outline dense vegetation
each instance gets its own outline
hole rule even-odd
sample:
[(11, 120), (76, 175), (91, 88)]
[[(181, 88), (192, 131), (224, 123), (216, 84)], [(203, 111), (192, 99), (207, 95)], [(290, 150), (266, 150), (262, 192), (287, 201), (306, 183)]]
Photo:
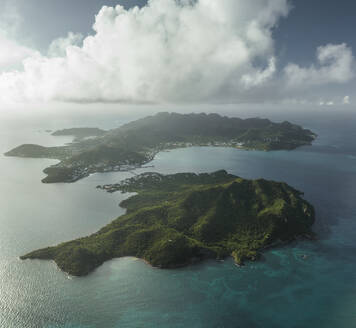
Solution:
[(267, 119), (255, 118), (244, 119), (227, 117), (216, 114), (190, 114), (166, 113), (159, 113), (159, 114), (134, 121), (123, 126), (111, 132), (111, 137), (119, 137), (126, 136), (126, 142), (130, 142), (135, 139), (135, 144), (139, 144), (151, 147), (161, 143), (184, 142), (200, 143), (229, 142), (233, 140), (243, 143), (245, 148), (253, 148), (262, 150), (283, 149), (293, 149), (299, 146), (309, 144), (314, 140), (315, 136), (311, 131), (290, 123), (286, 121), (281, 123), (274, 123)]
[(106, 132), (107, 131), (98, 128), (84, 127), (82, 128), (72, 128), (60, 130), (58, 130), (52, 133), (53, 136), (74, 136), (77, 141), (90, 137), (98, 137), (103, 136)]
[(35, 145), (22, 145), (6, 153), (7, 156), (34, 157), (58, 158), (61, 162), (43, 171), (48, 175), (42, 182), (72, 182), (84, 177), (91, 173), (97, 172), (119, 170), (127, 170), (139, 166), (152, 160), (155, 154), (160, 150), (191, 146), (219, 146), (265, 150), (292, 149), (304, 145), (310, 145), (316, 136), (310, 131), (288, 122), (274, 123), (266, 119), (255, 118), (245, 119), (223, 117), (217, 114), (193, 114), (159, 113), (159, 114), (140, 119), (104, 133), (102, 130), (94, 131), (90, 128), (76, 129), (69, 129), (55, 132), (56, 135), (70, 134), (74, 133), (84, 135), (96, 133), (100, 136), (86, 140), (82, 138), (77, 142), (61, 147), (43, 147)]
[[(136, 165), (140, 165), (146, 162), (146, 158), (143, 154), (122, 148), (110, 147), (103, 145), (104, 146), (96, 147), (87, 151), (80, 152), (63, 160), (60, 165), (55, 165), (47, 168), (43, 171), (48, 175), (41, 181), (45, 183), (53, 183), (67, 181), (75, 181), (93, 172), (103, 172), (107, 168), (113, 168), (118, 165), (125, 165), (125, 167), (130, 167)], [(100, 159), (100, 163), (98, 163), (98, 159)]]
[(225, 170), (209, 174), (200, 174), (184, 173), (165, 176), (157, 173), (145, 173), (117, 184), (101, 187), (105, 189), (137, 193), (119, 204), (127, 209), (127, 213), (90, 236), (32, 252), (20, 258), (23, 259), (53, 259), (61, 269), (73, 275), (86, 275), (105, 261), (116, 257), (133, 256), (141, 258), (158, 267), (169, 268), (186, 265), (207, 258), (221, 259), (232, 254), (237, 263), (241, 264), (246, 260), (254, 260), (258, 258), (260, 250), (277, 243), (290, 241), (299, 236), (312, 236), (311, 227), (314, 221), (314, 208), (301, 197), (301, 193), (284, 183), (262, 180), (247, 180), (228, 174)]
[(25, 144), (17, 147), (4, 154), (6, 156), (21, 157), (38, 158), (59, 159), (63, 159), (72, 154), (72, 152), (70, 148), (64, 146), (62, 147), (44, 147), (39, 145), (31, 144)]

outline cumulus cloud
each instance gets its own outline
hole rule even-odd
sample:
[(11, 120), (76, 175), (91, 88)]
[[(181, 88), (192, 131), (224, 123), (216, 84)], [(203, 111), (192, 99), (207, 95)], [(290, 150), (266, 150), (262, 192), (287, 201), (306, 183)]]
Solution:
[(18, 32), (19, 28), (22, 24), (22, 20), (21, 16), (18, 11), (15, 3), (11, 1), (5, 1), (2, 5), (2, 9), (0, 13), (0, 72), (13, 69), (18, 69), (22, 67), (22, 60), (28, 57), (36, 55), (37, 53), (34, 49), (21, 45), (16, 39)]
[(66, 54), (66, 49), (71, 46), (79, 46), (83, 38), (83, 34), (77, 33), (69, 32), (67, 36), (62, 38), (58, 38), (52, 41), (49, 47), (48, 53), (50, 57), (58, 57), (65, 56)]
[(36, 55), (37, 53), (36, 51), (27, 47), (21, 45), (14, 40), (8, 37), (4, 31), (0, 30), (0, 72), (3, 71), (20, 67), (23, 59)]
[(249, 88), (261, 85), (268, 81), (268, 80), (272, 79), (276, 71), (276, 62), (275, 57), (271, 57), (269, 61), (268, 66), (264, 69), (256, 69), (251, 71), (253, 72), (245, 74), (241, 77), (241, 81), (243, 85), (247, 88)]
[(335, 104), (336, 103), (332, 100), (326, 100), (326, 101), (322, 99), (318, 102), (319, 107), (320, 106), (334, 106)]
[(6, 34), (8, 37), (12, 37), (16, 35), (22, 23), (22, 18), (20, 14), (19, 13), (16, 2), (13, 0), (6, 0), (1, 3), (0, 20), (0, 29), (3, 34), (6, 30)]
[(353, 66), (354, 62), (352, 51), (345, 43), (337, 45), (331, 44), (318, 47), (317, 52), (317, 58), (318, 64), (305, 68), (293, 63), (288, 64), (284, 69), (287, 83), (290, 87), (307, 87), (332, 83), (345, 83), (351, 80), (354, 76)]
[(350, 104), (350, 97), (349, 96), (345, 96), (343, 99), (343, 104), (347, 105)]
[[(345, 44), (335, 45), (330, 44), (317, 49), (317, 63), (305, 68), (290, 62), (284, 69), (278, 68), (272, 32), (281, 18), (287, 16), (290, 8), (287, 0), (151, 0), (142, 8), (137, 7), (126, 10), (122, 6), (110, 7), (104, 6), (97, 15), (93, 27), (93, 34), (83, 39), (80, 34), (70, 33), (65, 37), (54, 40), (50, 46), (47, 57), (15, 43), (14, 48), (5, 53), (17, 55), (15, 62), (23, 62), (23, 70), (9, 70), (0, 74), (0, 102), (23, 101), (108, 102), (246, 102), (265, 100), (297, 99), (299, 90), (309, 86), (315, 86), (331, 83), (343, 83), (352, 80), (354, 59), (351, 49)], [(14, 56), (5, 55), (4, 63)]]
[(147, 101), (151, 102), (207, 101), (221, 97), (234, 101), (243, 97), (244, 90), (263, 85), (274, 76), (275, 70), (274, 48), (272, 30), (280, 18), (288, 14), (289, 8), (287, 0), (255, 0), (250, 2), (243, 0), (201, 0), (197, 1), (183, 0), (150, 0), (145, 7), (126, 10), (121, 6), (111, 7), (103, 7), (98, 14), (93, 27), (95, 34), (84, 39), (82, 46), (76, 45), (78, 38), (73, 34), (64, 39), (56, 40), (50, 47), (50, 56), (31, 56), (24, 61), (24, 70), (20, 72), (7, 72), (0, 75), (0, 90), (3, 97), (26, 100), (55, 100), (87, 102), (96, 101)]

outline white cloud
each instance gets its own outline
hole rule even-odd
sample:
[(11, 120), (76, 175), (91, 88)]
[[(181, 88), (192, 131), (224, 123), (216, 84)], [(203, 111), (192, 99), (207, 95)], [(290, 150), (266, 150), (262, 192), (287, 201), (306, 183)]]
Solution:
[(66, 49), (71, 46), (79, 46), (83, 38), (83, 34), (77, 33), (69, 32), (67, 36), (67, 37), (62, 38), (58, 38), (52, 41), (49, 47), (48, 53), (50, 57), (58, 57), (62, 56), (62, 57), (66, 55)]
[(0, 29), (4, 34), (5, 30), (6, 32), (7, 37), (9, 37), (13, 38), (18, 32), (23, 20), (18, 10), (16, 1), (12, 0), (6, 0), (1, 3), (0, 20)]
[(343, 104), (347, 105), (350, 104), (350, 96), (345, 96), (343, 99)]
[(269, 61), (268, 66), (264, 69), (256, 69), (253, 72), (243, 75), (241, 79), (242, 84), (247, 88), (255, 87), (263, 84), (269, 80), (273, 77), (276, 71), (276, 62), (275, 57), (271, 57)]
[(22, 60), (31, 56), (35, 56), (39, 53), (35, 50), (23, 45), (18, 41), (16, 40), (19, 29), (22, 23), (22, 18), (18, 11), (18, 9), (15, 2), (7, 0), (2, 5), (0, 16), (0, 72), (22, 68)]
[(319, 106), (334, 106), (334, 104), (335, 104), (333, 100), (330, 100), (324, 101), (322, 98), (318, 103)]
[[(8, 72), (0, 75), (0, 97), (7, 98), (38, 101), (55, 100), (87, 102), (98, 101), (140, 101), (157, 102), (204, 101), (226, 99), (235, 101), (243, 97), (246, 89), (259, 87), (272, 78), (275, 72), (274, 45), (271, 31), (280, 18), (288, 14), (289, 8), (287, 0), (256, 0), (249, 2), (242, 0), (201, 0), (197, 1), (179, 0), (151, 0), (146, 7), (126, 10), (121, 6), (102, 8), (96, 17), (94, 28), (95, 34), (84, 39), (81, 47), (72, 44), (77, 40), (75, 35), (55, 41), (50, 48), (50, 54), (56, 57), (32, 56), (24, 61), (24, 70), (20, 72)], [(57, 57), (61, 53), (66, 55)]]
[(317, 48), (317, 55), (318, 65), (313, 65), (307, 68), (303, 68), (298, 65), (291, 63), (286, 66), (284, 71), (286, 76), (288, 86), (293, 87), (307, 87), (332, 83), (345, 83), (350, 81), (354, 76), (353, 63), (354, 65), (354, 58), (351, 50), (345, 43), (337, 45), (331, 44)]
[(22, 60), (31, 56), (35, 56), (37, 52), (27, 47), (21, 45), (16, 41), (9, 38), (5, 32), (0, 30), (0, 72), (6, 70), (13, 69), (18, 67), (22, 64)]
[[(304, 68), (290, 62), (284, 70), (278, 69), (272, 32), (280, 19), (289, 13), (288, 0), (150, 0), (145, 7), (126, 10), (121, 6), (111, 7), (104, 6), (96, 16), (93, 35), (84, 38), (79, 34), (69, 33), (67, 37), (54, 40), (49, 47), (48, 56), (41, 55), (12, 41), (14, 49), (6, 51), (3, 67), (9, 67), (9, 59), (23, 63), (23, 70), (9, 70), (0, 74), (0, 102), (37, 102), (58, 100), (68, 102), (173, 102), (226, 102), (291, 101), (300, 104), (315, 102), (322, 95), (316, 95), (311, 101), (302, 89), (333, 83), (344, 83), (352, 80), (354, 59), (351, 49), (345, 44), (335, 45), (330, 44), (317, 49), (317, 64)], [(330, 102), (320, 101), (325, 106)]]

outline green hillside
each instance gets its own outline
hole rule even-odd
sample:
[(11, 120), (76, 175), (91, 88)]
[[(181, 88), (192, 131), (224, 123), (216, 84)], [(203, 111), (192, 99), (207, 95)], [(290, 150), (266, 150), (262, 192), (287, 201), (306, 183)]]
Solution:
[(232, 254), (237, 263), (241, 264), (246, 260), (254, 260), (258, 258), (260, 250), (266, 247), (293, 240), (297, 237), (312, 237), (311, 227), (314, 221), (314, 209), (310, 204), (301, 198), (301, 193), (284, 183), (262, 180), (247, 180), (231, 175), (224, 171), (208, 174), (198, 174), (186, 173), (163, 176), (157, 173), (145, 173), (114, 185), (100, 187), (110, 191), (136, 192), (136, 194), (123, 201), (120, 205), (127, 209), (127, 213), (118, 218), (93, 235), (32, 252), (20, 258), (23, 259), (53, 259), (61, 269), (73, 275), (86, 275), (104, 262), (116, 257), (133, 256), (144, 259), (156, 267), (169, 268), (187, 265), (206, 258), (214, 258), (221, 259)]
[(310, 131), (288, 122), (274, 123), (266, 119), (254, 118), (248, 119), (230, 118), (216, 114), (193, 114), (160, 113), (131, 122), (115, 129), (106, 132), (102, 130), (97, 131), (93, 128), (81, 129), (70, 129), (59, 131), (61, 135), (71, 133), (99, 133), (99, 136), (88, 139), (79, 139), (80, 141), (61, 147), (45, 147), (34, 145), (22, 145), (6, 153), (7, 156), (54, 158), (62, 161), (43, 171), (48, 175), (42, 182), (73, 182), (86, 176), (91, 173), (100, 172), (131, 170), (152, 160), (157, 152), (167, 149), (195, 146), (207, 146), (232, 147), (241, 149), (274, 150), (290, 150), (305, 145), (310, 145), (316, 136)]

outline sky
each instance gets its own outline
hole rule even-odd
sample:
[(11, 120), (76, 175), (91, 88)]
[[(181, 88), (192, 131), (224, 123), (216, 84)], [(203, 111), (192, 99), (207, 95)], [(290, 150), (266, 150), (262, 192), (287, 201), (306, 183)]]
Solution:
[(355, 95), (355, 31), (356, 3), (349, 0), (253, 0), (152, 0), (148, 1), (141, 0), (0, 0), (0, 104), (49, 104), (53, 103), (88, 104), (98, 103), (121, 104), (261, 104), (261, 106), (275, 104), (302, 106), (310, 105), (323, 107), (352, 106)]

